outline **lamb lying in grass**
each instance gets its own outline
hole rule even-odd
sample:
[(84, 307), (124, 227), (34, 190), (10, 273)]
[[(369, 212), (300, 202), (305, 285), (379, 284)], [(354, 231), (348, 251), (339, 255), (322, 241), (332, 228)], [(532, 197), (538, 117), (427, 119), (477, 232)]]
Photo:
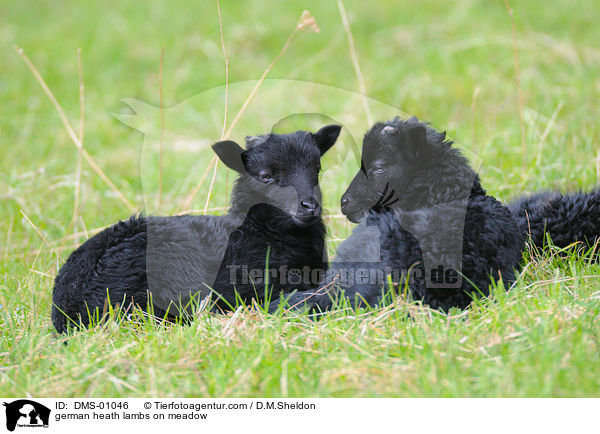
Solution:
[[(249, 139), (245, 150), (232, 141), (219, 142), (212, 147), (221, 160), (239, 174), (233, 190), (231, 208), (225, 216), (202, 216), (188, 215), (171, 217), (135, 216), (115, 224), (85, 242), (71, 254), (56, 277), (53, 295), (52, 321), (61, 334), (71, 327), (86, 326), (98, 319), (107, 303), (127, 308), (135, 305), (147, 310), (150, 301), (156, 316), (185, 314), (191, 303), (210, 294), (218, 307), (226, 311), (240, 302), (247, 303), (253, 298), (260, 302), (270, 297), (268, 286), (277, 294), (312, 288), (323, 276), (310, 271), (322, 271), (326, 264), (325, 229), (321, 216), (321, 196), (318, 183), (321, 156), (333, 146), (340, 132), (340, 126), (330, 125), (314, 133), (302, 131), (284, 135), (272, 134)], [(302, 277), (309, 276), (308, 280), (297, 278), (298, 270), (307, 271)]]
[(488, 295), (491, 282), (501, 280), (507, 287), (514, 281), (528, 237), (537, 247), (542, 247), (548, 234), (560, 248), (579, 241), (594, 245), (600, 236), (600, 190), (563, 196), (557, 193), (542, 193), (514, 201), (508, 208), (484, 191), (477, 175), (467, 161), (444, 135), (414, 118), (404, 121), (397, 118), (392, 121), (375, 124), (364, 136), (361, 167), (341, 200), (342, 211), (351, 221), (359, 223), (349, 238), (341, 244), (324, 280), (318, 289), (289, 296), (285, 302), (291, 306), (303, 306), (320, 311), (331, 309), (336, 299), (346, 298), (352, 305), (374, 305), (381, 304), (383, 293), (396, 293), (407, 288), (414, 299), (443, 310), (468, 307), (474, 297)]
[(341, 243), (321, 286), (328, 286), (328, 291), (314, 291), (292, 294), (286, 301), (292, 306), (305, 304), (317, 310), (330, 310), (334, 300), (345, 297), (354, 305), (381, 305), (383, 294), (391, 291), (398, 293), (407, 288), (413, 298), (445, 311), (453, 307), (464, 308), (469, 305), (474, 294), (488, 295), (490, 281), (501, 279), (509, 285), (515, 278), (514, 270), (519, 266), (524, 239), (509, 210), (482, 188), (478, 176), (461, 154), (444, 135), (414, 118), (404, 121), (397, 118), (388, 122), (376, 124), (364, 135), (361, 166), (341, 200), (342, 212), (352, 221), (359, 224), (348, 239)]

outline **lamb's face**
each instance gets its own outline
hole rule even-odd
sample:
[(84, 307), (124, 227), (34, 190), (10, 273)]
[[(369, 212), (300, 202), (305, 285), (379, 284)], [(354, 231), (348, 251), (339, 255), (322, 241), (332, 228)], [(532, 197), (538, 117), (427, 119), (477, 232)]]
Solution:
[[(247, 139), (247, 150), (236, 149), (230, 142), (220, 142), (213, 147), (226, 164), (240, 172), (240, 178), (238, 182), (243, 183), (243, 191), (255, 204), (264, 203), (279, 208), (291, 216), (298, 224), (308, 224), (321, 217), (321, 194), (318, 183), (319, 174), (321, 167), (320, 158), (335, 142), (340, 131), (340, 126), (325, 127), (315, 134), (303, 131), (283, 135), (271, 134)], [(227, 162), (229, 153), (239, 153), (237, 168), (233, 167)], [(230, 143), (225, 153), (222, 143)]]
[(361, 166), (341, 200), (341, 209), (350, 221), (359, 222), (371, 208), (394, 206), (402, 196), (404, 191), (409, 190), (418, 162), (418, 151), (424, 144), (426, 140), (426, 130), (422, 125), (401, 126), (396, 122), (375, 124), (365, 136), (363, 143)]

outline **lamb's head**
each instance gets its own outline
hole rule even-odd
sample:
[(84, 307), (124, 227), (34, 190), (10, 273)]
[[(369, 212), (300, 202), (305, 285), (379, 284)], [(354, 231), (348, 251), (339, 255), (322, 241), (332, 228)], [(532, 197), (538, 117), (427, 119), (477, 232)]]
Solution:
[(370, 210), (388, 207), (408, 209), (415, 209), (427, 202), (430, 189), (446, 166), (454, 164), (456, 157), (450, 142), (445, 141), (445, 134), (437, 131), (413, 117), (407, 120), (396, 118), (387, 122), (377, 123), (364, 135), (360, 169), (353, 179), (341, 200), (342, 211), (352, 222), (358, 222)]
[(254, 205), (265, 204), (276, 207), (288, 214), (299, 224), (310, 224), (321, 217), (321, 194), (318, 182), (319, 172), (321, 168), (320, 160), (323, 154), (332, 147), (340, 133), (341, 127), (336, 125), (329, 125), (316, 132), (299, 131), (289, 134), (272, 134), (247, 138), (247, 146), (245, 150), (234, 142), (229, 140), (216, 143), (213, 148), (223, 163), (239, 173), (234, 200), (240, 203), (231, 204), (247, 210)]

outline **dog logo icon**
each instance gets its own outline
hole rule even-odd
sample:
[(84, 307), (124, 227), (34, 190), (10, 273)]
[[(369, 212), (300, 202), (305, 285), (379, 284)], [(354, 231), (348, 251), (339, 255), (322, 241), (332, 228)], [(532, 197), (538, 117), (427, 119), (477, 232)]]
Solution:
[(6, 408), (6, 426), (9, 431), (14, 431), (16, 427), (48, 427), (50, 414), (51, 410), (43, 405), (31, 400), (17, 400), (10, 403), (2, 403)]

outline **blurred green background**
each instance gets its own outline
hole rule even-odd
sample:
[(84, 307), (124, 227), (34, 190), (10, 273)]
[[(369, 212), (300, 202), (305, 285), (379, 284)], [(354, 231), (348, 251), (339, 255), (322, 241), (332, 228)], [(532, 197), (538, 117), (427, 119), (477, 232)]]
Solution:
[[(490, 192), (504, 199), (540, 188), (580, 189), (597, 183), (596, 156), (600, 144), (597, 118), (600, 87), (600, 56), (597, 3), (518, 1), (514, 5), (523, 92), (527, 155), (523, 166), (510, 18), (502, 1), (464, 1), (452, 2), (345, 2), (368, 95), (447, 131), (483, 159), (482, 177)], [(139, 165), (142, 134), (122, 124), (110, 114), (127, 111), (120, 99), (129, 97), (159, 105), (159, 59), (164, 46), (164, 104), (167, 108), (203, 91), (225, 83), (216, 6), (214, 2), (86, 2), (38, 1), (34, 2), (6, 2), (0, 11), (0, 40), (3, 44), (0, 89), (0, 162), (2, 205), (1, 230), (13, 229), (13, 241), (23, 239), (20, 208), (53, 237), (61, 235), (69, 221), (77, 153), (50, 103), (11, 45), (19, 44), (38, 68), (76, 128), (79, 119), (77, 49), (82, 48), (86, 114), (85, 148), (135, 206), (142, 206)], [(312, 11), (322, 33), (299, 32), (281, 61), (270, 71), (269, 78), (299, 79), (359, 91), (336, 2), (222, 2), (225, 41), (230, 59), (230, 82), (257, 79), (280, 50), (304, 9)], [(128, 214), (84, 161), (82, 217), (89, 228), (103, 226)], [(194, 186), (209, 160), (198, 161), (196, 174), (189, 174), (188, 187)], [(203, 209), (204, 199), (199, 196), (195, 207)], [(166, 165), (165, 179), (175, 179)], [(334, 207), (339, 198), (328, 197)]]

